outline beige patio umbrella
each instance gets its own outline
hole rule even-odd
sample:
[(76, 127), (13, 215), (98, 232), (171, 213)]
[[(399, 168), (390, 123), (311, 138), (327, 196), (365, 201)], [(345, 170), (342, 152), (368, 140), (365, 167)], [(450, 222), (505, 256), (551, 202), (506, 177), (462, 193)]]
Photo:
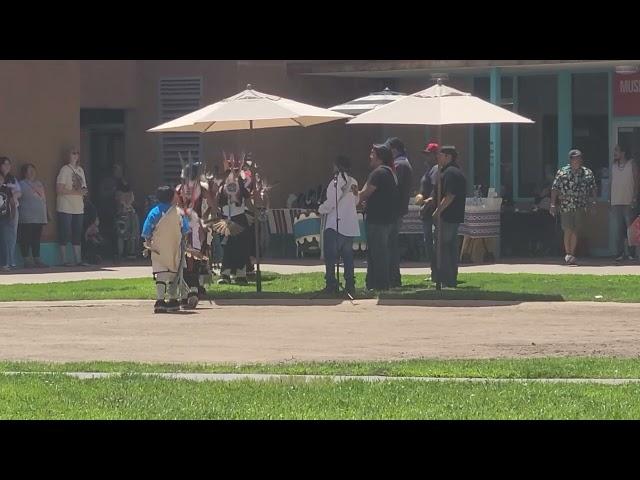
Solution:
[[(353, 118), (349, 115), (302, 103), (285, 98), (262, 93), (252, 89), (251, 85), (247, 85), (247, 89), (235, 95), (178, 118), (147, 130), (151, 132), (201, 132), (199, 133), (258, 129), (284, 127), (306, 127), (338, 120)], [(256, 291), (261, 292), (261, 282), (258, 222), (256, 220), (255, 225), (256, 259)]]
[[(533, 121), (465, 92), (460, 91), (442, 84), (442, 80), (438, 80), (436, 85), (366, 112), (350, 120), (347, 124), (391, 124), (414, 125), (431, 125), (438, 126), (437, 141), (442, 146), (442, 138), (441, 125), (468, 124), (521, 123), (534, 123)], [(441, 264), (441, 238), (438, 238), (438, 248), (436, 254), (436, 263), (438, 270)], [(437, 206), (441, 203), (440, 193), (441, 189), (440, 170), (438, 170), (438, 187)], [(438, 216), (438, 236), (441, 236), (440, 219)], [(440, 274), (435, 287), (441, 289)]]
[(469, 93), (460, 91), (439, 83), (427, 89), (401, 98), (363, 113), (349, 121), (348, 124), (374, 124), (435, 125), (505, 123), (534, 123), (533, 121), (517, 114), (474, 96)]
[(281, 127), (306, 127), (342, 119), (352, 118), (350, 115), (302, 103), (292, 100), (255, 91), (248, 85), (246, 90), (238, 94), (148, 130), (150, 132), (199, 132), (203, 133), (238, 130), (246, 130)]

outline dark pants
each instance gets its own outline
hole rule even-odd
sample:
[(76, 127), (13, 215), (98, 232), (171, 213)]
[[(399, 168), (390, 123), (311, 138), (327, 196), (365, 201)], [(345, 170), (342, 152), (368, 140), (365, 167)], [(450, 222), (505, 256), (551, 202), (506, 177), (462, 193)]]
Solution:
[(432, 217), (427, 218), (422, 221), (423, 225), (424, 241), (426, 257), (427, 261), (434, 265), (434, 250), (433, 227), (433, 223)]
[(632, 224), (636, 217), (634, 210), (631, 205), (611, 205), (611, 216), (614, 227), (614, 239), (615, 253), (617, 256), (622, 254), (633, 255), (635, 252), (635, 247), (628, 246), (625, 241), (628, 227)]
[(18, 238), (22, 257), (26, 259), (29, 255), (29, 251), (30, 249), (34, 258), (40, 258), (40, 246), (42, 230), (44, 225), (42, 224), (28, 223), (22, 223), (18, 225)]
[(389, 277), (390, 287), (397, 287), (401, 286), (400, 259), (399, 230), (402, 223), (402, 217), (390, 225), (389, 242)]
[(70, 242), (76, 246), (80, 246), (81, 242), (83, 225), (83, 214), (70, 214), (59, 212), (57, 212), (58, 226), (58, 243), (62, 246), (66, 246), (66, 244)]
[(250, 234), (250, 230), (248, 226), (246, 215), (242, 214), (231, 218), (232, 221), (244, 227), (243, 231), (237, 235), (228, 237), (223, 252), (222, 271), (228, 270), (233, 274), (238, 270), (246, 272), (247, 254), (249, 250)]
[(390, 289), (389, 262), (389, 241), (390, 233), (392, 228), (391, 224), (372, 224), (366, 221), (367, 243), (367, 266), (366, 285), (367, 289), (386, 290)]
[(337, 287), (337, 281), (335, 273), (335, 266), (340, 257), (343, 257), (344, 269), (345, 286), (347, 290), (351, 290), (355, 287), (354, 274), (353, 245), (353, 237), (348, 237), (337, 233), (334, 229), (328, 228), (324, 230), (323, 245), (326, 272), (325, 276), (326, 286), (329, 290)]
[(458, 263), (458, 234), (459, 223), (440, 222), (436, 222), (435, 239), (435, 247), (437, 253), (439, 240), (438, 223), (442, 224), (442, 231), (441, 240), (442, 244), (440, 252), (440, 265), (433, 266), (436, 262), (432, 262), (432, 281), (441, 282), (443, 286), (452, 287), (457, 287)]

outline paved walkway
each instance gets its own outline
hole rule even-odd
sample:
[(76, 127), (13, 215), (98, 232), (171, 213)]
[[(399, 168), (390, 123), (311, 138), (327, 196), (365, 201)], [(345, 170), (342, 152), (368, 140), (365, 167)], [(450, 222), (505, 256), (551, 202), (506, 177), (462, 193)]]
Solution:
[[(527, 273), (552, 274), (640, 275), (640, 263), (634, 262), (618, 265), (609, 260), (597, 259), (585, 259), (582, 265), (577, 267), (568, 267), (560, 264), (559, 259), (534, 259), (535, 263), (530, 259), (514, 259), (504, 263), (471, 265), (462, 265), (459, 270), (463, 273), (489, 272), (494, 273)], [(81, 267), (19, 270), (9, 273), (0, 273), (0, 285), (27, 283), (42, 283), (99, 279), (139, 278), (151, 276), (151, 267), (144, 265), (122, 266), (105, 265), (100, 267)], [(285, 274), (317, 272), (324, 272), (324, 264), (317, 260), (293, 260), (280, 261), (269, 259), (261, 266), (261, 270)], [(404, 275), (427, 275), (431, 270), (423, 263), (413, 262), (404, 262), (401, 271)], [(366, 272), (366, 264), (359, 260), (356, 264), (356, 271)]]
[(301, 375), (267, 374), (189, 373), (152, 373), (144, 372), (140, 373), (98, 372), (0, 372), (5, 375), (64, 375), (84, 380), (108, 378), (126, 375), (135, 375), (202, 382), (207, 381), (222, 381), (226, 382), (248, 380), (259, 381), (298, 382), (307, 383), (320, 380), (330, 380), (334, 382), (355, 381), (377, 382), (388, 381), (450, 382), (499, 383), (555, 383), (594, 384), (619, 385), (633, 383), (640, 383), (640, 379), (636, 378), (481, 378), (459, 377), (416, 377), (382, 376), (326, 375)]

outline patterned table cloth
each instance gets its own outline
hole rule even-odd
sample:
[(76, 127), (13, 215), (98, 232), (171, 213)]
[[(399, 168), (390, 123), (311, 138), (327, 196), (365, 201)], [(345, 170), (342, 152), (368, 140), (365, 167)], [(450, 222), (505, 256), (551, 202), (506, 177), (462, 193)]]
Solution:
[(471, 238), (489, 238), (500, 237), (500, 233), (501, 223), (500, 219), (501, 211), (501, 199), (481, 199), (482, 205), (474, 205), (475, 199), (467, 198), (465, 209), (464, 223), (459, 226), (459, 235), (465, 235)]

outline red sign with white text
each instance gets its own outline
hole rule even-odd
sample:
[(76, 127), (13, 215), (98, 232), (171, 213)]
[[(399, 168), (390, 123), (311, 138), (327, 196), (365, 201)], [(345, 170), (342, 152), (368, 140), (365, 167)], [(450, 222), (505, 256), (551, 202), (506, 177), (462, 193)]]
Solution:
[(613, 84), (613, 116), (640, 116), (640, 74), (615, 74)]

